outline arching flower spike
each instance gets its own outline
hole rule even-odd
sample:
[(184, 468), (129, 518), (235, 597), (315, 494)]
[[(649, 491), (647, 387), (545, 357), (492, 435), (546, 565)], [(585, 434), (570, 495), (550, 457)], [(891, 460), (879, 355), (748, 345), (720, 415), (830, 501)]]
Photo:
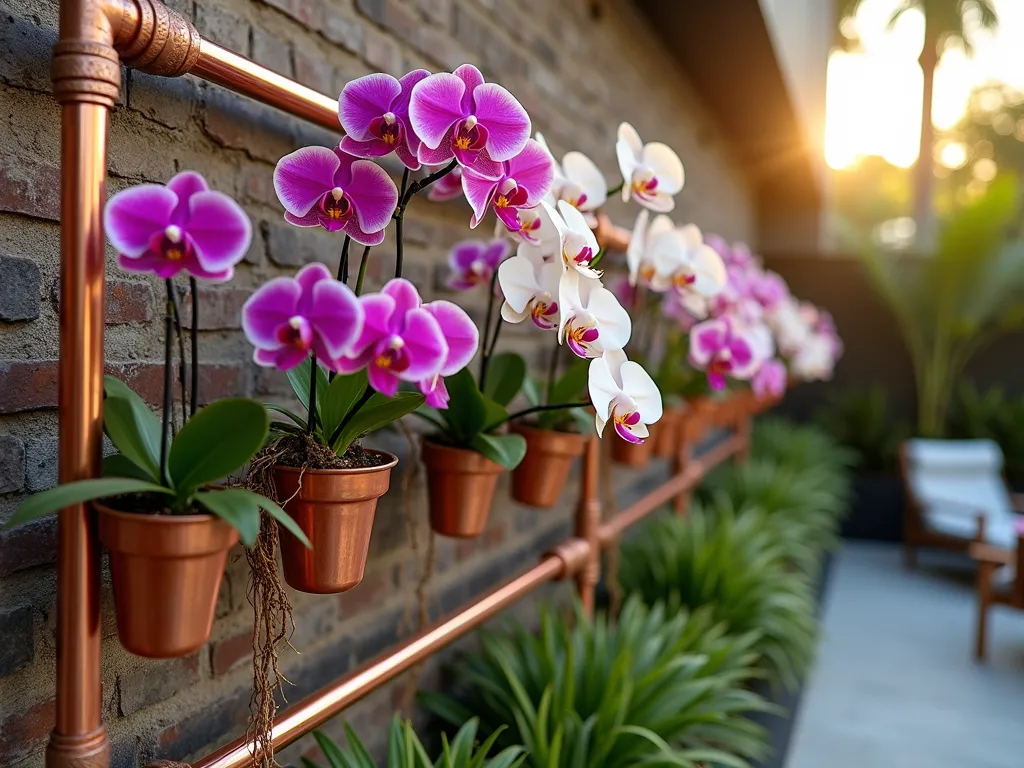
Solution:
[(596, 413), (596, 424), (598, 435), (602, 436), (606, 423), (611, 422), (617, 435), (630, 443), (641, 444), (649, 436), (648, 425), (656, 422), (662, 417), (663, 407), (661, 393), (652, 378), (638, 363), (627, 360), (625, 352), (621, 350), (605, 351), (602, 356), (591, 361), (589, 369), (589, 394)]
[[(427, 198), (434, 202), (443, 202), (456, 199), (463, 196), (462, 182), (462, 170), (461, 166), (457, 166), (447, 174), (439, 179), (430, 186), (427, 191)], [(431, 173), (441, 169), (436, 167), (432, 167), (428, 169)]]
[(339, 98), (339, 118), (346, 135), (341, 144), (341, 149), (354, 156), (368, 158), (385, 156), (394, 151), (402, 163), (411, 170), (417, 170), (422, 166), (417, 156), (421, 141), (413, 130), (409, 118), (409, 106), (412, 88), (431, 74), (425, 69), (416, 69), (399, 79), (387, 74), (375, 73), (347, 82)]
[(508, 231), (516, 232), (520, 229), (519, 210), (536, 207), (550, 188), (553, 176), (547, 155), (534, 140), (529, 140), (521, 152), (503, 165), (502, 173), (497, 179), (480, 174), (473, 168), (465, 167), (462, 178), (463, 189), (474, 212), (471, 221), (471, 228), (478, 226), (491, 206)]
[(628, 123), (622, 123), (619, 127), (616, 148), (618, 162), (623, 179), (622, 198), (624, 202), (634, 196), (641, 205), (658, 212), (670, 212), (674, 207), (674, 197), (682, 189), (684, 182), (684, 171), (680, 159), (672, 149), (663, 143), (655, 142), (644, 145), (636, 130)]

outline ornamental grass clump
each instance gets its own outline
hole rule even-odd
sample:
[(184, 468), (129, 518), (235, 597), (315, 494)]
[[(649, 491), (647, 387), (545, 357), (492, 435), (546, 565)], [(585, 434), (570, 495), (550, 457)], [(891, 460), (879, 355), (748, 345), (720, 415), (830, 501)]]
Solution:
[(579, 609), (574, 617), (563, 617), (549, 610), (543, 613), (538, 634), (518, 625), (503, 633), (483, 634), (481, 650), (468, 655), (456, 666), (456, 695), (422, 694), (427, 706), (450, 723), (461, 723), (477, 715), (483, 733), (492, 733), (507, 724), (497, 744), (523, 744), (529, 755), (526, 764), (535, 768), (567, 767), (614, 768), (642, 765), (719, 765), (742, 766), (766, 753), (764, 729), (747, 719), (746, 714), (771, 708), (746, 686), (755, 672), (757, 633), (727, 635), (724, 624), (716, 623), (710, 611), (670, 611), (660, 604), (650, 608), (634, 597), (627, 602), (615, 624), (602, 614), (591, 621)]
[(749, 510), (737, 515), (727, 509), (705, 510), (696, 504), (685, 519), (665, 515), (646, 527), (639, 536), (623, 545), (619, 577), (625, 593), (639, 595), (646, 604), (665, 602), (673, 608), (691, 611), (703, 608), (710, 612), (713, 621), (724, 623), (730, 633), (756, 636), (753, 648), (760, 656), (758, 663), (771, 680), (794, 690), (812, 662), (818, 633), (812, 589), (805, 575), (790, 568), (788, 555), (768, 515), (758, 510)]

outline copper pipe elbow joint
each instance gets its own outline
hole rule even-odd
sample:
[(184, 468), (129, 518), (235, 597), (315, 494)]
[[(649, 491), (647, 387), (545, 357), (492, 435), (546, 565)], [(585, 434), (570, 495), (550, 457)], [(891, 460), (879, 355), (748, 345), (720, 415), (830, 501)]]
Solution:
[(562, 564), (562, 569), (557, 578), (560, 580), (572, 577), (583, 570), (588, 564), (590, 553), (590, 545), (586, 540), (578, 538), (571, 538), (557, 545), (546, 554), (558, 558)]

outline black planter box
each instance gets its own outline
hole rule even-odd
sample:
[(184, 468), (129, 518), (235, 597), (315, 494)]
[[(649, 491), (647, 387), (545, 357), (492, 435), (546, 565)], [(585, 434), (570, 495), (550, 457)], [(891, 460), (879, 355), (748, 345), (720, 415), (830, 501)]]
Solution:
[(843, 520), (840, 531), (842, 538), (890, 542), (902, 541), (904, 498), (901, 479), (898, 474), (885, 472), (867, 472), (853, 475), (853, 496), (850, 503), (848, 516)]

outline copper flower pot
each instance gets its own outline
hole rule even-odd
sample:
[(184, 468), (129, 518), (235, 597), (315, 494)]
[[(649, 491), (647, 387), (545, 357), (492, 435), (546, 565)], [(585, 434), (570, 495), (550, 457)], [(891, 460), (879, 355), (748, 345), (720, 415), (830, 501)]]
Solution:
[(286, 582), (295, 589), (306, 593), (327, 594), (344, 592), (358, 585), (363, 578), (378, 498), (388, 491), (391, 469), (399, 462), (395, 455), (381, 451), (367, 451), (384, 458), (387, 462), (375, 467), (327, 470), (305, 469), (277, 465), (274, 469), (274, 479), (278, 498), (287, 501), (282, 505), (310, 540), (312, 548), (308, 548), (283, 527), (279, 526), (283, 569)]
[(108, 549), (119, 638), (125, 648), (136, 655), (153, 658), (172, 658), (188, 655), (204, 645), (210, 637), (218, 594), (229, 550), (239, 539), (238, 531), (219, 518), (211, 515), (160, 515), (119, 512), (96, 502), (99, 538)]
[(652, 438), (654, 443), (654, 455), (658, 458), (672, 458), (680, 446), (680, 424), (683, 413), (681, 407), (672, 407), (664, 410), (662, 417), (657, 423), (657, 427)]
[(426, 466), (431, 528), (439, 534), (459, 538), (471, 538), (480, 535), (485, 529), (499, 476), (505, 468), (475, 451), (444, 446), (425, 440), (421, 456)]
[(579, 434), (543, 429), (520, 424), (511, 425), (512, 432), (523, 436), (526, 441), (527, 449), (524, 459), (512, 472), (512, 496), (517, 502), (548, 510), (556, 505), (567, 482), (574, 460), (584, 453), (587, 438)]
[(649, 426), (650, 435), (643, 443), (637, 444), (631, 443), (613, 434), (611, 455), (614, 462), (631, 467), (640, 468), (646, 465), (653, 456), (661, 425), (660, 422)]

